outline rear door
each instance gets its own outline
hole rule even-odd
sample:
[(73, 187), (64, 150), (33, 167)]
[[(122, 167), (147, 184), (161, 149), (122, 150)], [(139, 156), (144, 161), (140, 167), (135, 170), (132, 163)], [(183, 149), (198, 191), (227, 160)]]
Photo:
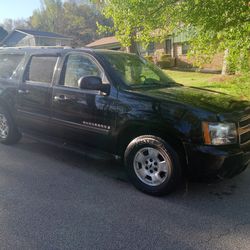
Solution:
[(48, 124), (50, 116), (51, 98), (51, 87), (52, 83), (55, 73), (55, 69), (59, 59), (58, 55), (32, 55), (28, 63), (21, 83), (18, 90), (17, 114), (19, 126), (25, 129), (28, 129), (32, 131), (40, 131), (44, 133), (48, 132)]

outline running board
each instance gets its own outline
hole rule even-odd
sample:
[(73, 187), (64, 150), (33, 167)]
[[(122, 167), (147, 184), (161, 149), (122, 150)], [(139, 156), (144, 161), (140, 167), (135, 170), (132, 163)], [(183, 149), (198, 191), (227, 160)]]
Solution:
[(80, 154), (84, 156), (99, 160), (119, 160), (120, 156), (108, 153), (99, 149), (98, 149), (84, 145), (77, 144), (75, 145), (64, 140), (60, 138), (58, 138), (47, 136), (31, 133), (27, 133), (23, 131), (23, 136), (42, 143), (51, 145), (60, 148), (72, 151)]

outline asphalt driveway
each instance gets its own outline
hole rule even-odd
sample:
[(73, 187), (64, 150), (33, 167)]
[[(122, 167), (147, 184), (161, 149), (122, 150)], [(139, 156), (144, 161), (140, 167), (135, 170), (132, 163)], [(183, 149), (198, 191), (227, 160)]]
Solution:
[(110, 249), (235, 249), (250, 249), (250, 168), (239, 176), (233, 179), (211, 184), (201, 183), (188, 183), (179, 188), (177, 192), (168, 196), (160, 198), (155, 198), (139, 192), (128, 182), (123, 167), (117, 162), (92, 159), (77, 153), (24, 138), (18, 145), (12, 146), (0, 145), (0, 249)]

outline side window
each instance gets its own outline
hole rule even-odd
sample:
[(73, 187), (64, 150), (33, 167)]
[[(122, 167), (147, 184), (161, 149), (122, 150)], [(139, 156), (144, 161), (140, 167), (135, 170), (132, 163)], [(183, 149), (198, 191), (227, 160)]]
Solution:
[(26, 73), (25, 81), (37, 82), (46, 84), (51, 83), (53, 77), (55, 66), (57, 62), (58, 57), (54, 56), (32, 56), (31, 60), (28, 66)]
[(73, 88), (78, 88), (78, 81), (81, 77), (90, 76), (98, 76), (102, 78), (103, 74), (97, 65), (88, 57), (83, 55), (76, 54), (74, 55), (69, 55), (67, 59), (66, 58), (66, 63), (64, 67), (64, 73), (62, 81), (64, 86), (75, 87)]
[(188, 53), (190, 45), (186, 43), (185, 43), (183, 44), (182, 45), (182, 55), (186, 55)]
[(5, 79), (16, 79), (17, 77), (16, 72), (18, 68), (19, 65), (24, 57), (24, 55), (22, 54), (0, 54), (0, 78)]

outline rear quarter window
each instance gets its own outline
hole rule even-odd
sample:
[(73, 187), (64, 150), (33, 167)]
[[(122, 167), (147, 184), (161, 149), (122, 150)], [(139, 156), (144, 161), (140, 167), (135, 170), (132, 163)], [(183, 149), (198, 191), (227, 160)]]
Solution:
[(24, 59), (24, 54), (0, 54), (0, 78), (3, 79), (16, 79), (17, 77), (17, 71), (18, 67), (22, 61), (23, 57)]
[(53, 78), (55, 68), (58, 58), (57, 56), (32, 56), (31, 60), (28, 66), (26, 74), (26, 78), (25, 81), (37, 82), (42, 83), (51, 83)]

